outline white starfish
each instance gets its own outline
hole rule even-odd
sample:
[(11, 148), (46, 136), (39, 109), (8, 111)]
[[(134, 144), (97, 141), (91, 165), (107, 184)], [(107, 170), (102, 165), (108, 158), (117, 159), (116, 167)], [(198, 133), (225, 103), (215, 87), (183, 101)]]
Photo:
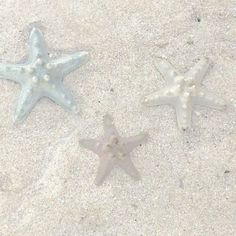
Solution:
[(216, 97), (209, 92), (204, 90), (201, 86), (201, 82), (205, 75), (207, 71), (209, 66), (209, 62), (205, 59), (201, 59), (193, 68), (183, 75), (176, 72), (168, 62), (163, 60), (159, 63), (157, 65), (160, 72), (167, 81), (168, 85), (163, 89), (159, 91), (145, 97), (143, 101), (145, 105), (150, 106), (163, 105), (168, 104), (173, 105), (176, 111), (178, 127), (184, 130), (191, 127), (191, 120), (192, 110), (194, 105), (199, 105), (211, 107), (217, 109), (222, 109), (226, 107), (226, 103), (221, 99)]
[(95, 182), (96, 185), (100, 185), (109, 174), (116, 164), (120, 167), (128, 174), (135, 179), (137, 180), (141, 179), (139, 173), (132, 162), (130, 158), (130, 152), (136, 147), (147, 140), (148, 135), (145, 133), (134, 136), (133, 137), (125, 138), (120, 137), (113, 123), (113, 119), (110, 115), (104, 116), (104, 132), (105, 132), (104, 136), (99, 139), (80, 140), (80, 145), (90, 150), (99, 155), (100, 159), (100, 164), (98, 169), (97, 176)]
[(58, 59), (52, 59), (49, 57), (46, 43), (40, 30), (33, 28), (30, 35), (28, 58), (24, 64), (0, 64), (0, 77), (6, 79), (19, 83), (22, 87), (21, 93), (19, 97), (19, 101), (15, 112), (14, 119), (16, 121), (22, 121), (30, 112), (36, 103), (43, 97), (47, 97), (56, 103), (73, 112), (78, 112), (77, 106), (70, 93), (64, 88), (63, 81), (64, 77), (81, 66), (82, 63), (85, 62), (88, 57), (88, 52), (80, 52), (65, 56)]

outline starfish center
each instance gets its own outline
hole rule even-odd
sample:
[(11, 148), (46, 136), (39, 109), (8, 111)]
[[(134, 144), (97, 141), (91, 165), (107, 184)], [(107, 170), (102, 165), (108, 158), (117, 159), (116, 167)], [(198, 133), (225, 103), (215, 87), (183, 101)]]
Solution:
[(175, 77), (175, 85), (176, 83), (175, 91), (178, 95), (187, 97), (191, 95), (195, 95), (196, 93), (196, 85), (194, 83), (193, 79), (190, 77), (179, 76)]
[(48, 63), (47, 63), (41, 58), (37, 58), (36, 61), (25, 68), (25, 72), (28, 74), (33, 85), (37, 85), (38, 86), (39, 84), (43, 86), (47, 86), (49, 85), (53, 88), (55, 88), (55, 86), (52, 82), (51, 74), (49, 68), (49, 66), (51, 70), (52, 66), (52, 65)]
[(108, 142), (109, 143), (105, 145), (104, 151), (112, 153), (111, 154), (111, 158), (116, 159), (120, 159), (120, 160), (124, 159), (125, 155), (126, 157), (125, 151), (122, 144), (120, 143), (119, 139), (115, 136), (111, 136)]

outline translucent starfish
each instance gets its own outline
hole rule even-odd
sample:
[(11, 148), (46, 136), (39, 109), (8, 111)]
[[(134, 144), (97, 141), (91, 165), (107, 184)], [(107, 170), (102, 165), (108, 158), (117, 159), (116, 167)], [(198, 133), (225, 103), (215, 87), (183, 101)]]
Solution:
[(100, 158), (100, 163), (99, 165), (95, 182), (96, 185), (101, 185), (106, 177), (107, 177), (116, 164), (117, 165), (122, 168), (125, 172), (136, 180), (140, 179), (139, 173), (134, 165), (131, 160), (130, 156), (130, 152), (136, 147), (147, 140), (148, 134), (144, 133), (134, 136), (128, 138), (124, 138), (120, 137), (113, 123), (113, 118), (109, 115), (104, 115), (104, 135), (98, 139), (94, 139), (80, 140), (80, 145), (92, 151), (97, 154)]
[(88, 57), (88, 52), (80, 52), (65, 56), (58, 59), (52, 59), (49, 57), (46, 43), (40, 30), (33, 28), (30, 35), (28, 57), (27, 61), (23, 64), (0, 64), (0, 77), (6, 79), (19, 83), (22, 87), (21, 93), (19, 97), (19, 101), (14, 116), (14, 121), (20, 121), (24, 120), (38, 101), (43, 97), (49, 97), (51, 100), (67, 109), (76, 113), (78, 112), (78, 108), (70, 93), (64, 88), (63, 81), (64, 77), (75, 70), (80, 67), (83, 62), (85, 62)]
[(226, 103), (222, 99), (218, 98), (209, 92), (204, 90), (201, 87), (201, 83), (207, 71), (209, 66), (209, 62), (205, 59), (201, 59), (193, 68), (183, 75), (179, 75), (172, 67), (168, 62), (163, 60), (157, 64), (158, 69), (163, 76), (167, 81), (168, 85), (163, 89), (159, 91), (145, 97), (143, 101), (145, 105), (150, 106), (155, 106), (169, 104), (174, 106), (176, 111), (178, 127), (181, 129), (185, 130), (191, 126), (191, 118), (193, 106), (196, 105), (206, 106), (217, 109), (222, 109), (226, 107)]

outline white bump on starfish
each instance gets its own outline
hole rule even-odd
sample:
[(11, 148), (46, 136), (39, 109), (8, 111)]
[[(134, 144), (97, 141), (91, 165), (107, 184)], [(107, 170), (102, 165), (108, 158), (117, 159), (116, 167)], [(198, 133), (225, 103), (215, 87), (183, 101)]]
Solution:
[(38, 83), (39, 79), (35, 76), (33, 78), (32, 76), (32, 81), (34, 84)]
[(136, 180), (140, 179), (139, 173), (134, 165), (131, 160), (130, 156), (130, 152), (136, 147), (145, 142), (146, 142), (148, 135), (144, 133), (128, 138), (124, 138), (120, 137), (113, 123), (113, 119), (109, 114), (104, 117), (104, 136), (99, 139), (90, 139), (80, 140), (80, 145), (96, 153), (99, 157), (100, 161), (95, 182), (96, 185), (101, 185), (105, 179), (109, 174), (115, 166), (121, 167), (125, 172)]
[(201, 86), (201, 82), (205, 75), (209, 66), (209, 62), (205, 59), (201, 59), (193, 68), (183, 75), (179, 75), (168, 62), (163, 60), (157, 65), (160, 72), (167, 81), (169, 86), (144, 98), (144, 104), (148, 106), (163, 105), (169, 104), (174, 106), (176, 111), (177, 117), (177, 121), (179, 128), (185, 130), (191, 126), (191, 114), (193, 105), (199, 105), (211, 107), (217, 109), (222, 109), (226, 107), (226, 103), (221, 99), (216, 97), (208, 92), (203, 92)]
[(178, 84), (180, 84), (183, 80), (184, 82), (184, 77), (182, 76), (176, 76), (175, 78), (174, 76), (174, 81)]
[(46, 68), (49, 70), (53, 68), (53, 65), (51, 63), (47, 63), (49, 64), (46, 64)]
[[(48, 97), (56, 103), (73, 112), (78, 111), (78, 108), (74, 109), (75, 103), (71, 95), (63, 86), (63, 80), (65, 76), (77, 69), (88, 59), (88, 52), (79, 52), (69, 55), (64, 56), (58, 59), (54, 59), (49, 57), (46, 43), (42, 34), (37, 28), (33, 28), (30, 34), (29, 43), (28, 59), (27, 59), (26, 63), (17, 65), (11, 64), (0, 64), (0, 77), (22, 84), (22, 90), (14, 117), (15, 121), (21, 121), (26, 118), (38, 100), (43, 97)], [(30, 94), (26, 92), (29, 87), (34, 88)], [(63, 93), (63, 97), (59, 96)]]
[(50, 76), (48, 75), (44, 75), (43, 79), (47, 82), (50, 80)]
[(38, 58), (35, 63), (37, 64), (35, 65), (43, 65), (43, 60), (40, 58)]
[(204, 92), (199, 92), (198, 95), (199, 97), (203, 97), (204, 96)]
[(22, 71), (23, 73), (25, 69), (29, 74), (33, 74), (34, 70), (34, 68), (32, 67), (27, 67), (26, 69), (22, 68)]
[(235, 108), (236, 108), (236, 102), (233, 98), (231, 99), (230, 100), (230, 105)]

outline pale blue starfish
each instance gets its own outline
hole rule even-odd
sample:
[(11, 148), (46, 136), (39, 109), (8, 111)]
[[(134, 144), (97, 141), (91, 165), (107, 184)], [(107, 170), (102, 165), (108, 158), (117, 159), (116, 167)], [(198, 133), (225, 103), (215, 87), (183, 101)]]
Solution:
[(38, 101), (43, 97), (47, 97), (56, 103), (73, 112), (77, 113), (79, 110), (70, 93), (64, 88), (63, 81), (64, 77), (78, 68), (88, 59), (88, 52), (79, 52), (69, 55), (64, 56), (58, 59), (53, 59), (49, 57), (46, 43), (40, 30), (33, 28), (30, 35), (29, 44), (28, 58), (26, 62), (22, 64), (0, 64), (0, 78), (11, 80), (20, 84), (22, 88), (17, 107), (14, 116), (14, 121), (20, 121), (24, 120)]

